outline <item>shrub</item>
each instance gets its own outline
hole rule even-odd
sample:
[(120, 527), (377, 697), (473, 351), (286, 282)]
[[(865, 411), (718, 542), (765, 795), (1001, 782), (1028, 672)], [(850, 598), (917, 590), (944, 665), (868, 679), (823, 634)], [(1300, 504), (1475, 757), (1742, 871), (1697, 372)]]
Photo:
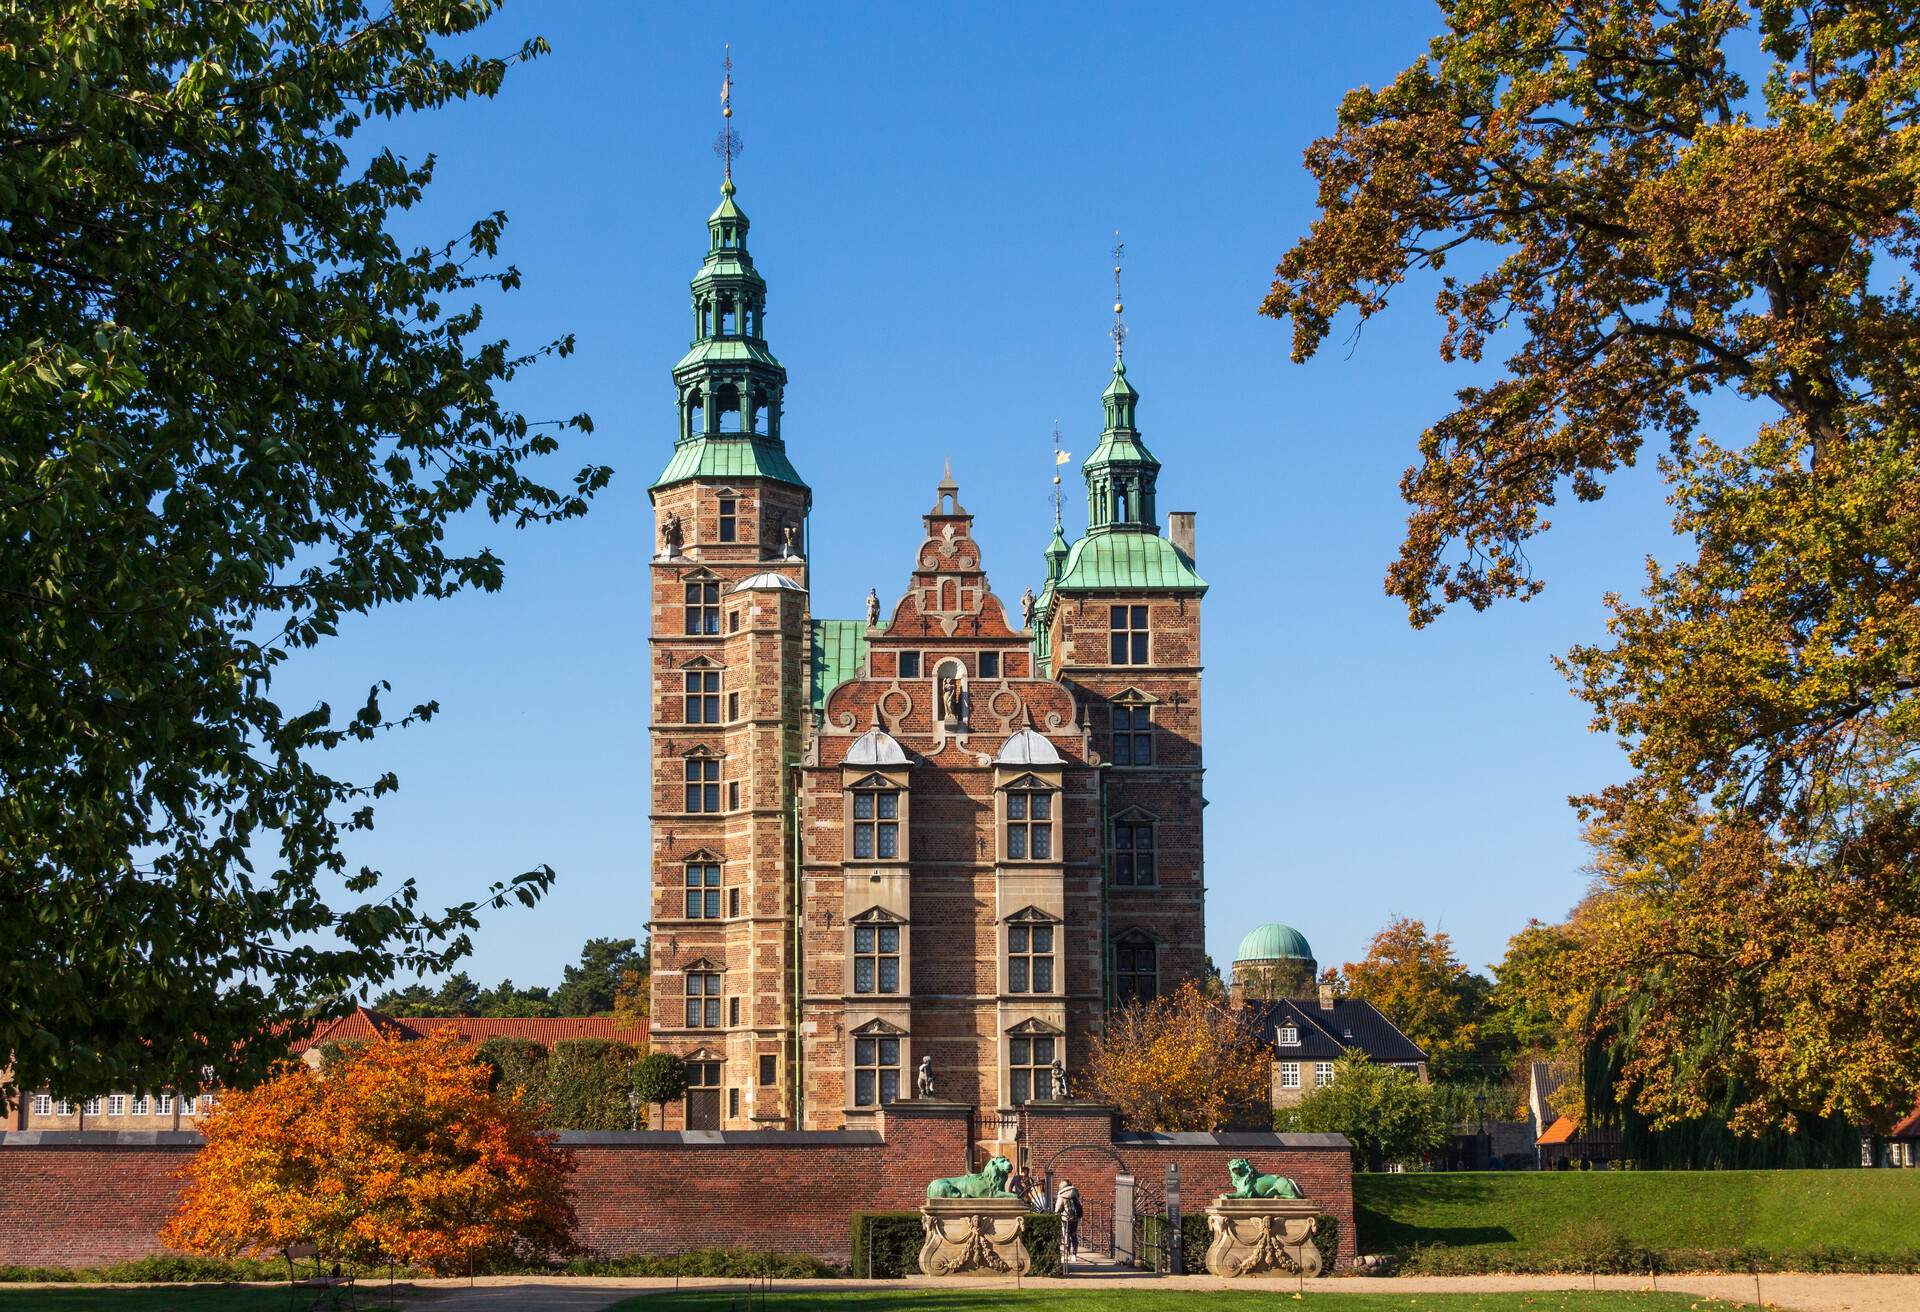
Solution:
[[(1205, 1212), (1182, 1214), (1182, 1274), (1206, 1274), (1205, 1255), (1212, 1238)], [(1165, 1263), (1160, 1251), (1150, 1258), (1145, 1257), (1149, 1249), (1164, 1249), (1166, 1221), (1160, 1214), (1139, 1214), (1134, 1221), (1135, 1266), (1149, 1265), (1153, 1270), (1165, 1270)], [(1329, 1214), (1318, 1214), (1315, 1243), (1322, 1256), (1325, 1270), (1332, 1271), (1338, 1257), (1339, 1219)]]
[(683, 1059), (673, 1053), (653, 1052), (637, 1062), (632, 1071), (632, 1087), (635, 1097), (645, 1104), (661, 1107), (684, 1096), (688, 1082), (686, 1065)]
[(852, 1273), (857, 1277), (875, 1279), (896, 1278), (918, 1273), (918, 1255), (925, 1239), (918, 1211), (863, 1211), (852, 1215), (851, 1258)]
[(1024, 1241), (1032, 1263), (1029, 1274), (1036, 1276), (1057, 1276), (1063, 1274), (1062, 1231), (1060, 1219), (1055, 1213), (1030, 1213), (1025, 1217)]
[(562, 1040), (552, 1045), (547, 1064), (548, 1124), (555, 1129), (599, 1130), (624, 1130), (632, 1128), (636, 1110), (630, 1101), (630, 1070), (637, 1053), (632, 1046), (611, 1040), (586, 1038)]

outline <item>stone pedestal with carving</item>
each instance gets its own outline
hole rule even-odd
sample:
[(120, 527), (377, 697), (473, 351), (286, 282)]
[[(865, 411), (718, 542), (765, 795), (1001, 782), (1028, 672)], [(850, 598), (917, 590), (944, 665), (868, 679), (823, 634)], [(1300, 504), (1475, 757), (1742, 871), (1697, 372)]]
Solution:
[(931, 1276), (986, 1276), (1028, 1273), (1032, 1261), (1022, 1241), (1027, 1204), (1017, 1198), (929, 1198), (921, 1209), (925, 1240), (919, 1259), (921, 1273)]
[(1205, 1257), (1208, 1273), (1222, 1277), (1303, 1273), (1309, 1278), (1322, 1274), (1323, 1259), (1313, 1240), (1320, 1208), (1310, 1200), (1274, 1198), (1235, 1198), (1223, 1196), (1205, 1210), (1212, 1238)]

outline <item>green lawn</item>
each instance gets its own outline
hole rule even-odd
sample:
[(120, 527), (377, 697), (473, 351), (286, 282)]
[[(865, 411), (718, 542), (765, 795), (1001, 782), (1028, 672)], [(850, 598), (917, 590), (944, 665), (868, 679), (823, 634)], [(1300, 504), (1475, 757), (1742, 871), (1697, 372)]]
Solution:
[(1362, 1252), (1407, 1252), (1424, 1245), (1440, 1245), (1503, 1263), (1551, 1260), (1603, 1228), (1634, 1247), (1661, 1252), (1750, 1252), (1782, 1259), (1836, 1249), (1893, 1261), (1920, 1261), (1920, 1172), (1889, 1170), (1654, 1172), (1650, 1171), (1381, 1174), (1355, 1176), (1356, 1219)]
[[(25, 1289), (0, 1285), (0, 1312), (225, 1312), (310, 1312), (320, 1294), (311, 1289), (240, 1287), (201, 1284), (140, 1288), (109, 1288), (81, 1285)], [(359, 1305), (361, 1312), (370, 1312), (386, 1306), (381, 1291), (363, 1288)], [(431, 1304), (401, 1298), (399, 1308), (422, 1308)]]
[[(1482, 1294), (1366, 1294), (1309, 1290), (1298, 1302), (1287, 1292), (1223, 1290), (1087, 1290), (936, 1289), (918, 1287), (876, 1291), (774, 1292), (764, 1305), (766, 1312), (832, 1312), (849, 1304), (865, 1312), (982, 1312), (1005, 1308), (1061, 1309), (1065, 1312), (1245, 1312), (1316, 1308), (1324, 1312), (1682, 1312), (1702, 1302), (1697, 1296), (1604, 1291)], [(646, 1296), (621, 1302), (608, 1312), (746, 1312), (741, 1292), (709, 1291)], [(763, 1306), (756, 1297), (755, 1312)]]

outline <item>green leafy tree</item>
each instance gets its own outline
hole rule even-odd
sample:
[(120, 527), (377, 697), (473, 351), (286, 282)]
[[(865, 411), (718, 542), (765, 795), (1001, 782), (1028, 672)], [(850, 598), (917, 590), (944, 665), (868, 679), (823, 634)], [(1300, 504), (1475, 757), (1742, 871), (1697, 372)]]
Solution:
[(646, 959), (636, 948), (635, 939), (593, 938), (583, 946), (579, 965), (565, 967), (563, 980), (552, 996), (561, 1015), (603, 1015), (612, 1014), (626, 971), (645, 969)]
[(1333, 1083), (1309, 1092), (1295, 1107), (1279, 1109), (1273, 1117), (1277, 1131), (1334, 1132), (1347, 1136), (1357, 1169), (1379, 1170), (1390, 1164), (1417, 1162), (1445, 1148), (1449, 1129), (1447, 1113), (1434, 1089), (1409, 1072), (1369, 1062), (1362, 1054), (1352, 1051), (1335, 1063)]
[(684, 1060), (677, 1055), (665, 1052), (652, 1052), (633, 1066), (632, 1086), (636, 1099), (643, 1104), (659, 1108), (664, 1116), (664, 1105), (684, 1096), (688, 1087), (688, 1076)]
[(1450, 936), (1444, 932), (1429, 933), (1421, 921), (1395, 916), (1371, 940), (1367, 954), (1359, 961), (1344, 964), (1339, 992), (1370, 1002), (1427, 1054), (1431, 1068), (1438, 1077), (1476, 1068), (1481, 1040), (1479, 1025), (1488, 986), (1486, 980), (1472, 974), (1455, 956)]
[[(1311, 231), (1282, 257), (1265, 312), (1292, 321), (1295, 359), (1316, 353), (1338, 317), (1378, 315), (1410, 276), (1436, 282), (1443, 357), (1478, 363), (1502, 340), (1506, 359), (1425, 432), (1402, 487), (1412, 515), (1386, 587), (1421, 625), (1458, 600), (1478, 608), (1540, 590), (1526, 550), (1562, 496), (1596, 502), (1649, 438), (1660, 443), (1679, 559), (1649, 562), (1639, 599), (1610, 596), (1609, 641), (1572, 650), (1562, 666), (1604, 730), (1628, 747), (1633, 777), (1580, 803), (1605, 828), (1623, 935), (1610, 941), (1581, 1039), (1614, 1044), (1615, 1095), (1661, 1125), (1717, 1110), (1749, 1136), (1831, 1115), (1882, 1126), (1920, 1087), (1920, 612), (1920, 303), (1915, 290), (1920, 182), (1920, 9), (1876, 1), (1485, 0), (1441, 5), (1445, 30), (1389, 85), (1348, 93), (1335, 132), (1307, 150), (1320, 207)], [(1700, 403), (1713, 393), (1740, 400), (1731, 436), (1702, 433)]]
[(493, 0), (176, 0), (168, 5), (39, 0), (0, 12), (0, 565), (0, 961), (0, 1065), (18, 1086), (79, 1092), (196, 1084), (201, 1066), (245, 1082), (286, 1050), (273, 1025), (335, 1008), (350, 992), (410, 967), (439, 972), (465, 953), (480, 909), (536, 900), (553, 872), (535, 868), (439, 914), (421, 908), (414, 883), (348, 861), (342, 836), (366, 828), (395, 777), (343, 778), (323, 768), (326, 749), (432, 716), (432, 701), (392, 713), (381, 682), (344, 714), (326, 702), (287, 709), (274, 700), (280, 664), (376, 606), (502, 586), (503, 560), (486, 546), (464, 547), (480, 517), (518, 527), (579, 516), (608, 473), (593, 466), (552, 487), (530, 468), (587, 418), (534, 422), (502, 403), (500, 388), (540, 356), (568, 353), (570, 338), (525, 352), (483, 335), (479, 299), (514, 288), (519, 273), (494, 264), (505, 216), (489, 213), (436, 246), (403, 244), (390, 221), (419, 203), (434, 167), (352, 139), (369, 124), (497, 93), (510, 67), (545, 51), (537, 39), (506, 55), (442, 56), (435, 44), (469, 37), (497, 8)]

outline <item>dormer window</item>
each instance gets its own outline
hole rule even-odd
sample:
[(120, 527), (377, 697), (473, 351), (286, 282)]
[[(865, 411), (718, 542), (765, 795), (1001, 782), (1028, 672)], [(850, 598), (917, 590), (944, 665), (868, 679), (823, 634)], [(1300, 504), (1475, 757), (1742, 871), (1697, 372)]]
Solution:
[(1278, 1028), (1277, 1045), (1284, 1047), (1297, 1047), (1300, 1043), (1300, 1034), (1296, 1025), (1287, 1024)]

